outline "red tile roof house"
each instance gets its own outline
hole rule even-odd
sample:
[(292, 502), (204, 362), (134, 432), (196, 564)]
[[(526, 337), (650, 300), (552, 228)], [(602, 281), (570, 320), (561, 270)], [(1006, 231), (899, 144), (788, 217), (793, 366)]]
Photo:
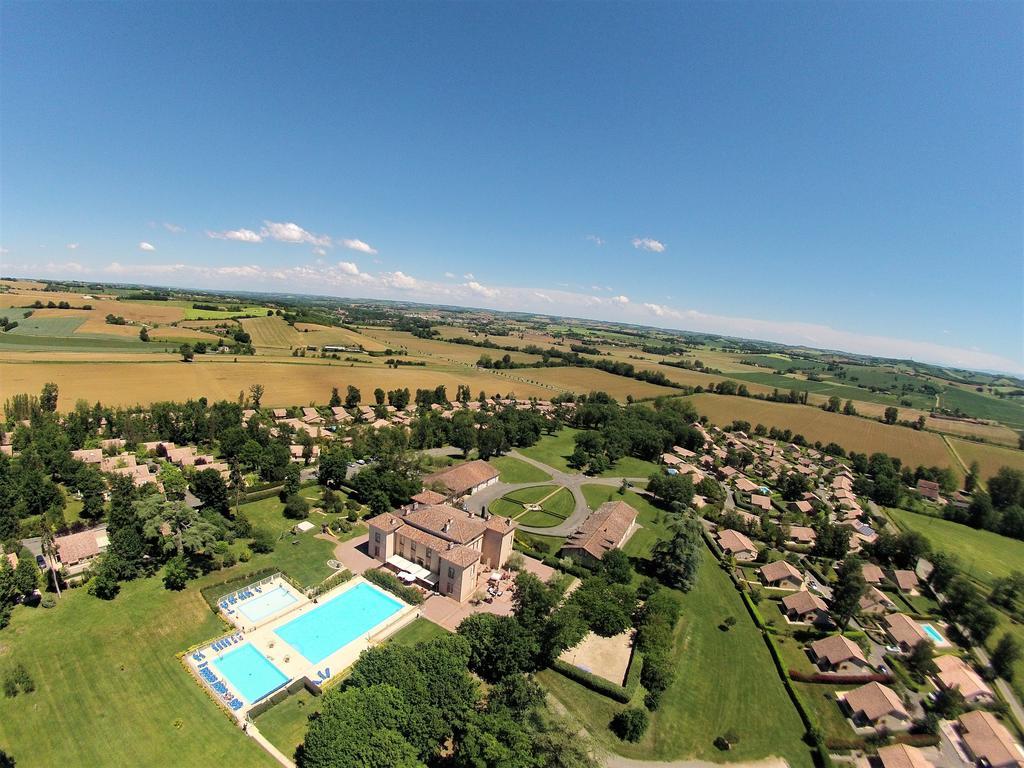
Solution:
[(872, 564), (864, 564), (862, 568), (862, 575), (867, 583), (876, 585), (882, 583), (884, 576), (883, 570), (879, 566)]
[(1024, 752), (1014, 739), (1007, 728), (991, 713), (983, 710), (975, 710), (961, 715), (958, 721), (962, 742), (968, 753), (978, 764), (991, 768), (1024, 768)]
[(789, 502), (789, 509), (794, 512), (801, 514), (808, 515), (813, 513), (813, 506), (809, 501), (803, 500)]
[(724, 553), (740, 561), (751, 561), (756, 559), (758, 554), (758, 549), (748, 537), (741, 533), (732, 529), (728, 529), (718, 533), (718, 542)]
[(908, 653), (922, 641), (932, 642), (931, 638), (917, 622), (904, 614), (896, 613), (883, 618), (883, 623), (888, 634), (903, 653)]
[(77, 576), (87, 569), (93, 560), (106, 550), (109, 545), (105, 524), (95, 528), (55, 538), (54, 542), (56, 547), (59, 564), (64, 568), (71, 577)]
[(878, 768), (936, 768), (927, 758), (922, 751), (915, 747), (903, 744), (893, 744), (878, 749), (876, 761)]
[(911, 570), (893, 570), (893, 577), (894, 580), (901, 591), (910, 595), (918, 595), (919, 580), (915, 572)]
[(752, 494), (750, 500), (751, 505), (755, 510), (759, 510), (763, 513), (770, 513), (772, 508), (771, 501), (769, 497), (757, 494)]
[(877, 729), (883, 728), (889, 731), (906, 730), (912, 723), (911, 715), (904, 706), (899, 696), (890, 688), (877, 682), (872, 682), (863, 686), (837, 695), (842, 707), (857, 727), (873, 726)]
[(847, 674), (869, 674), (873, 672), (872, 667), (857, 644), (842, 635), (831, 635), (811, 643), (808, 647), (808, 652), (812, 662), (823, 672)]
[(860, 598), (859, 607), (860, 612), (866, 614), (882, 614), (898, 610), (897, 606), (884, 592), (873, 586), (869, 586), (864, 595)]
[(498, 482), (499, 474), (498, 470), (488, 463), (481, 460), (476, 460), (459, 465), (428, 475), (423, 478), (426, 484), (436, 483), (447, 489), (449, 498), (457, 498), (474, 493)]
[(927, 499), (938, 502), (941, 498), (939, 485), (935, 482), (923, 479), (917, 480), (916, 489), (921, 496)]
[(805, 590), (801, 590), (785, 597), (781, 600), (782, 608), (789, 623), (802, 623), (823, 626), (831, 623), (826, 603), (819, 597)]
[(586, 518), (583, 522), (566, 540), (561, 550), (561, 554), (571, 557), (587, 567), (595, 567), (610, 549), (621, 549), (636, 529), (635, 521), (639, 512), (623, 501), (610, 501), (603, 504)]
[(949, 654), (935, 657), (933, 661), (937, 670), (935, 678), (940, 688), (959, 690), (968, 704), (989, 704), (994, 703), (995, 697), (990, 687), (985, 683), (977, 672), (959, 656)]
[(747, 478), (741, 476), (736, 479), (734, 485), (738, 491), (749, 494), (759, 489), (760, 486)]
[(506, 517), (492, 516), (486, 520), (446, 505), (427, 505), (416, 508), (406, 507), (396, 513), (386, 512), (369, 519), (368, 552), (370, 556), (398, 570), (411, 573), (424, 583), (437, 589), (442, 594), (461, 602), (468, 600), (476, 593), (488, 571), (502, 567), (512, 553), (516, 523)]
[(816, 541), (816, 533), (814, 529), (806, 526), (790, 526), (790, 540), (799, 545), (813, 545)]
[(773, 588), (794, 590), (799, 589), (803, 586), (803, 578), (801, 572), (785, 560), (779, 560), (761, 567), (758, 571), (759, 578), (765, 585)]

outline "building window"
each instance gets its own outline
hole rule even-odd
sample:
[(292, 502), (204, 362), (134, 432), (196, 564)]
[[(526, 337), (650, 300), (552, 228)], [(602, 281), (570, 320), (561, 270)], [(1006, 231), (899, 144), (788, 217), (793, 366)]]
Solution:
[(374, 556), (379, 558), (380, 554), (380, 547), (375, 545), (374, 548)]
[(455, 570), (453, 567), (449, 566), (448, 571), (448, 578), (451, 579), (455, 578)]
[(374, 535), (374, 539), (376, 543), (380, 543), (381, 539), (379, 531), (375, 531)]
[(448, 582), (446, 588), (447, 593), (450, 594), (453, 592), (453, 586), (451, 582)]
[(411, 546), (411, 552), (414, 553), (415, 553), (417, 548), (415, 542), (412, 542), (410, 546)]

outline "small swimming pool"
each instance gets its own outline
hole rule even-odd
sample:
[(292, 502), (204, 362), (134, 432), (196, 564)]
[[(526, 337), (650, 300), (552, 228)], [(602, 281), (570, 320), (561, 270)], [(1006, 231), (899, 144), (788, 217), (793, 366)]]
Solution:
[(241, 602), (236, 607), (239, 612), (250, 621), (254, 623), (258, 622), (265, 618), (278, 612), (297, 602), (296, 596), (281, 584), (271, 590), (267, 590)]
[(922, 624), (921, 626), (923, 630), (936, 645), (945, 644), (945, 639), (932, 624)]
[(262, 653), (249, 643), (244, 643), (210, 663), (249, 704), (254, 703), (287, 682), (289, 678), (270, 662)]
[(317, 664), (356, 638), (366, 633), (402, 609), (404, 604), (366, 583), (360, 583), (275, 630), (276, 634), (296, 650), (311, 663)]

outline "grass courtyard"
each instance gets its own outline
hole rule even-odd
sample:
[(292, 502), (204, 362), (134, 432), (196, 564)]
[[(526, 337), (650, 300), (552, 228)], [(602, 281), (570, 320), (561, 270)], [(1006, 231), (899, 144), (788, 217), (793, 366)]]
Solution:
[[(545, 435), (532, 447), (517, 449), (524, 455), (566, 473), (573, 473), (577, 471), (569, 466), (569, 459), (575, 448), (575, 436), (580, 430), (564, 427), (553, 435)], [(603, 477), (648, 477), (659, 468), (651, 462), (627, 456), (616, 462), (611, 468), (596, 476)]]
[[(676, 630), (676, 680), (663, 697), (661, 706), (652, 716), (651, 727), (637, 745), (618, 740), (608, 729), (608, 722), (623, 706), (549, 670), (540, 673), (539, 680), (603, 746), (626, 757), (643, 760), (701, 759), (715, 762), (752, 760), (774, 755), (785, 758), (793, 768), (809, 768), (812, 764), (810, 750), (803, 745), (803, 725), (781, 682), (761, 636), (742, 605), (741, 598), (710, 552), (705, 549), (697, 586), (682, 598), (683, 616)], [(732, 729), (741, 739), (729, 753), (721, 752), (713, 746), (714, 737)], [(718, 628), (727, 616), (734, 616), (738, 623), (727, 633)]]
[(508, 456), (491, 458), (490, 462), (500, 473), (500, 482), (513, 484), (526, 483), (543, 483), (551, 480), (551, 476), (540, 469), (519, 459)]
[[(490, 505), (490, 510), (495, 513), (512, 518), (525, 525), (537, 527), (552, 527), (561, 523), (571, 515), (575, 507), (575, 497), (568, 489), (553, 485), (543, 485), (525, 488), (510, 492)], [(536, 504), (539, 509), (527, 509)]]

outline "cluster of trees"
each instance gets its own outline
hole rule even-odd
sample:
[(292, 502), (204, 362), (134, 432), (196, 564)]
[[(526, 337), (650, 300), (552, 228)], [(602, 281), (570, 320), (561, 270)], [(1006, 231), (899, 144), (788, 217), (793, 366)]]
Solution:
[(678, 399), (659, 398), (653, 406), (634, 404), (623, 408), (606, 393), (596, 392), (578, 401), (570, 423), (583, 429), (575, 438), (576, 445), (570, 460), (571, 465), (595, 475), (611, 467), (622, 457), (629, 456), (653, 461), (675, 444), (695, 451), (703, 446), (703, 435), (691, 425), (697, 420), (697, 413), (689, 402)]
[(472, 662), (472, 648), (464, 637), (455, 635), (422, 642), (413, 647), (389, 644), (366, 650), (343, 685), (332, 689), (324, 695), (320, 713), (313, 717), (297, 756), (299, 768), (421, 768), (443, 762), (455, 768), (500, 765), (509, 768), (538, 768), (560, 766), (567, 768), (597, 768), (586, 739), (546, 708), (544, 691), (530, 676), (514, 673), (500, 677), (485, 695), (467, 668)]
[(947, 505), (943, 513), (946, 518), (975, 528), (988, 530), (1017, 539), (1024, 539), (1024, 473), (1019, 470), (1006, 467), (1002, 467), (987, 483), (987, 492), (975, 489), (968, 509), (957, 508), (953, 505)]
[(11, 612), (15, 604), (30, 597), (39, 586), (41, 582), (40, 573), (34, 557), (23, 551), (17, 560), (17, 566), (13, 568), (7, 557), (0, 551), (0, 630), (8, 624)]

